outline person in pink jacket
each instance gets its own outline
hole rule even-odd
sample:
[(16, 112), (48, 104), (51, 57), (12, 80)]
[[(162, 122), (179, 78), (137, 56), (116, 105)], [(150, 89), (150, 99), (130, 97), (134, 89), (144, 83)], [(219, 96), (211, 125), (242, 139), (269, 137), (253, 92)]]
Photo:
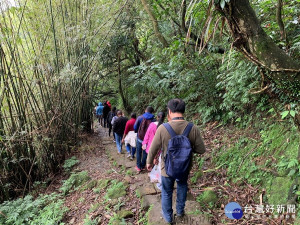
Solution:
[(151, 144), (157, 129), (164, 121), (165, 117), (165, 113), (163, 112), (159, 112), (157, 115), (157, 119), (158, 121), (150, 123), (150, 124), (146, 132), (144, 139), (142, 143), (142, 149), (145, 150), (147, 154), (148, 154), (150, 147)]
[[(162, 124), (163, 124), (165, 117), (165, 113), (163, 112), (159, 112), (157, 115), (157, 120), (159, 121), (153, 122), (151, 123), (148, 128), (145, 135), (142, 145), (142, 149), (148, 154), (151, 144), (156, 132), (157, 128)], [(161, 190), (161, 184), (160, 173), (158, 174), (160, 175), (155, 175), (155, 179), (156, 177), (158, 183), (156, 184), (157, 188)], [(158, 153), (154, 160), (154, 164), (159, 166), (156, 168), (160, 168), (160, 165), (158, 165), (159, 163), (160, 153)], [(158, 170), (160, 171), (160, 169)], [(150, 177), (150, 174), (149, 175)]]

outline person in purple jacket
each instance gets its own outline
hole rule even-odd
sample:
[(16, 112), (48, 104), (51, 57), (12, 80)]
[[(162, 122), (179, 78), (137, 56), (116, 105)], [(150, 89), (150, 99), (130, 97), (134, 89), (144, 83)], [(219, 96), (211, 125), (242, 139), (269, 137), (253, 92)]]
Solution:
[(136, 156), (137, 164), (135, 168), (136, 168), (137, 172), (140, 172), (141, 170), (145, 170), (147, 156), (146, 152), (142, 151), (142, 143), (148, 127), (149, 127), (150, 123), (155, 121), (155, 118), (153, 114), (154, 110), (151, 106), (148, 106), (146, 109), (144, 114), (138, 117), (134, 125), (134, 129), (137, 134), (136, 154)]

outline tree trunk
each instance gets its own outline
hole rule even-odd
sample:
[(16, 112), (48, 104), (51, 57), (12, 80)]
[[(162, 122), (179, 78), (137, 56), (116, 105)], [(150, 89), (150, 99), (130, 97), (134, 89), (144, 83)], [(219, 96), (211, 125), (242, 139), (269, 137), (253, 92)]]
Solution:
[(119, 86), (118, 84), (119, 92), (120, 93), (124, 108), (125, 108), (126, 112), (131, 112), (131, 109), (126, 98), (124, 94), (123, 86), (122, 85), (121, 72), (121, 68), (120, 53), (118, 53), (118, 80)]
[(158, 23), (156, 18), (155, 17), (146, 0), (141, 0), (142, 3), (144, 8), (148, 14), (152, 22), (155, 34), (160, 41), (163, 45), (164, 47), (168, 47), (168, 43), (164, 37), (161, 33), (159, 29)]
[(278, 0), (277, 3), (276, 19), (280, 30), (281, 38), (282, 41), (286, 41), (287, 44), (287, 38), (285, 30), (284, 24), (282, 20), (282, 8), (283, 4), (282, 0)]
[(230, 27), (231, 32), (234, 39), (234, 46), (242, 52), (248, 59), (270, 72), (269, 78), (274, 82), (283, 86), (283, 89), (288, 89), (293, 88), (293, 90), (300, 90), (300, 64), (288, 55), (274, 43), (270, 37), (266, 34), (260, 25), (257, 17), (248, 0), (231, 0), (229, 1), (222, 10), (219, 4), (215, 4), (216, 7), (226, 18)]

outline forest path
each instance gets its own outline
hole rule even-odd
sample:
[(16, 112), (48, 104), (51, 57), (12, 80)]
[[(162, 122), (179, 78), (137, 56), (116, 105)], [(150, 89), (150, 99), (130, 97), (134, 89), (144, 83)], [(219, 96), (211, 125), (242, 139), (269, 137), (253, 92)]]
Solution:
[[(160, 190), (156, 187), (156, 183), (150, 183), (148, 172), (136, 173), (135, 168), (136, 162), (127, 158), (125, 154), (117, 154), (116, 144), (113, 141), (112, 137), (108, 137), (108, 129), (101, 127), (97, 124), (94, 129), (96, 133), (87, 136), (78, 150), (76, 156), (80, 162), (72, 172), (78, 172), (87, 171), (90, 178), (90, 180), (77, 190), (67, 195), (65, 205), (70, 209), (63, 220), (68, 224), (144, 224), (161, 225), (166, 224), (161, 215), (161, 205)], [(204, 215), (199, 214), (200, 206), (189, 192), (185, 210), (187, 215), (181, 221), (175, 217), (175, 224), (193, 224), (206, 225), (210, 224)], [(174, 200), (173, 210), (175, 206), (176, 197), (172, 199)], [(174, 197), (177, 191), (175, 190)]]
[[(127, 171), (127, 175), (123, 178), (130, 185), (129, 189), (135, 190), (141, 201), (141, 209), (148, 212), (146, 220), (149, 225), (160, 225), (167, 224), (162, 217), (161, 212), (161, 191), (157, 188), (156, 183), (151, 183), (148, 174), (145, 170), (138, 174), (135, 170), (136, 162), (134, 159), (133, 161), (128, 158), (126, 154), (119, 154), (117, 152), (116, 144), (114, 143), (106, 137), (106, 128), (100, 128), (99, 130), (102, 137), (102, 142), (107, 153), (117, 167), (122, 168)], [(200, 209), (200, 205), (196, 201), (191, 193), (188, 193), (188, 197), (185, 209), (186, 215), (181, 219), (175, 217), (174, 220), (175, 224), (189, 224), (208, 225), (210, 224), (205, 216), (199, 214)], [(176, 201), (176, 184), (175, 188), (173, 200), (173, 209), (175, 213)], [(123, 153), (126, 151), (123, 145)]]

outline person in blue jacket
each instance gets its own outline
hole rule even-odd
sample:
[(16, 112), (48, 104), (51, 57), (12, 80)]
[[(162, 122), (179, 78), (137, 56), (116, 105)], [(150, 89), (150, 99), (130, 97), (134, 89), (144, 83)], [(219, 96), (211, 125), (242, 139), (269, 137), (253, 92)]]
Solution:
[(142, 144), (145, 134), (150, 123), (155, 121), (155, 118), (153, 114), (154, 110), (151, 106), (148, 106), (146, 109), (144, 114), (138, 117), (134, 125), (134, 129), (137, 134), (136, 153), (137, 166), (134, 168), (136, 169), (138, 173), (142, 170), (145, 170), (147, 155), (146, 151), (142, 151)]
[(98, 121), (101, 126), (103, 126), (103, 109), (104, 107), (101, 102), (99, 102), (98, 107), (96, 109), (96, 115), (98, 119)]

